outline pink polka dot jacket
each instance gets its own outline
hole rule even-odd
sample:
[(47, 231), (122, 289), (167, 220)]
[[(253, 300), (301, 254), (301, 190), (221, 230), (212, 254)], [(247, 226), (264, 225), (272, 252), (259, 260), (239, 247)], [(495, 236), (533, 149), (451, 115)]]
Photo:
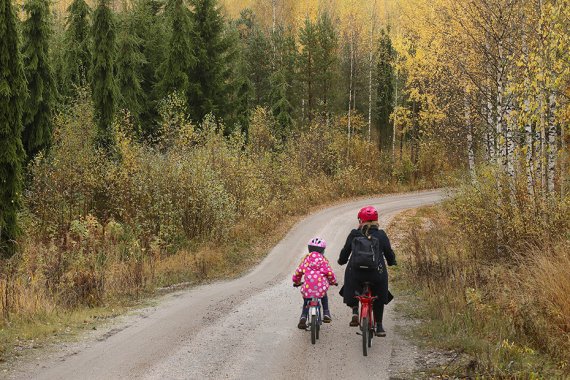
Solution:
[(314, 297), (321, 298), (325, 296), (330, 284), (336, 284), (336, 277), (326, 258), (321, 254), (317, 252), (312, 252), (305, 256), (300, 264), (293, 274), (292, 279), (294, 283), (300, 283), (304, 275), (305, 278), (304, 283), (301, 287), (301, 292), (304, 298), (310, 298)]

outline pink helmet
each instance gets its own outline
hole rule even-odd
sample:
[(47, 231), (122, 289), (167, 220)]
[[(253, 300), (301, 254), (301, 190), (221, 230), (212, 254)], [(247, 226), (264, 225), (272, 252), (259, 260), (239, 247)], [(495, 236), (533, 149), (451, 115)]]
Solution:
[(314, 251), (318, 252), (323, 253), (326, 247), (326, 241), (323, 239), (319, 237), (315, 237), (308, 242), (308, 246), (309, 252), (313, 252)]
[(360, 222), (360, 223), (364, 223), (372, 221), (378, 221), (378, 213), (376, 209), (374, 207), (370, 206), (366, 206), (361, 209), (358, 213), (358, 218)]

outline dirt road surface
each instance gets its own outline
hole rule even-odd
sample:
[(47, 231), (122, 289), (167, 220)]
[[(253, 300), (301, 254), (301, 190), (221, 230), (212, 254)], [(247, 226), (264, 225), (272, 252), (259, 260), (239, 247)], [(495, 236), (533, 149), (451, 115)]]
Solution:
[(155, 306), (144, 309), (77, 343), (63, 345), (55, 352), (32, 363), (24, 364), (6, 375), (10, 378), (35, 379), (241, 379), (342, 378), (361, 379), (368, 378), (387, 379), (397, 377), (402, 370), (413, 370), (418, 350), (400, 336), (396, 327), (404, 323), (394, 316), (393, 302), (386, 308), (384, 324), (388, 334), (386, 338), (375, 338), (368, 357), (362, 357), (360, 336), (356, 335), (357, 328), (349, 328), (350, 310), (344, 305), (336, 287), (329, 291), (333, 322), (323, 326), (317, 345), (310, 345), (310, 333), (296, 329), (302, 301), (299, 291), (291, 287), (291, 274), (305, 253), (307, 240), (316, 235), (323, 237), (328, 241), (327, 254), (342, 286), (344, 268), (336, 264), (339, 252), (350, 230), (355, 226), (357, 209), (370, 203), (379, 209), (381, 225), (386, 225), (392, 217), (403, 210), (439, 202), (443, 196), (442, 191), (425, 191), (353, 201), (332, 207), (313, 214), (297, 224), (257, 267), (241, 278), (197, 287), (165, 296)]

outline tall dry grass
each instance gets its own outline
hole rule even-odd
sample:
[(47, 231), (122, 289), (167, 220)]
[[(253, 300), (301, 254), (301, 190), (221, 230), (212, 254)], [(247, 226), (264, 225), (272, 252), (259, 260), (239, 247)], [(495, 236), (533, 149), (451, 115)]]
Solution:
[(417, 289), (424, 302), (419, 314), (432, 320), (427, 325), (429, 333), (437, 337), (437, 344), (467, 352), (472, 356), (479, 375), (494, 378), (570, 376), (570, 368), (567, 360), (570, 355), (570, 245), (570, 199), (553, 196), (547, 202), (535, 204), (529, 199), (524, 186), (498, 187), (494, 173), (481, 175), (476, 185), (465, 185), (443, 206), (425, 212), (410, 223), (404, 247), (407, 258), (405, 265), (405, 278), (409, 286)]

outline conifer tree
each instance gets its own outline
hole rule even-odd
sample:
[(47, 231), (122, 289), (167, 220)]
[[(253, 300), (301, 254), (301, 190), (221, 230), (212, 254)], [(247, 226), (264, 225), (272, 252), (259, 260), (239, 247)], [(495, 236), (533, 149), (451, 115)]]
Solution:
[(188, 102), (191, 117), (196, 121), (201, 121), (207, 114), (212, 113), (218, 117), (225, 118), (233, 110), (230, 101), (232, 86), (228, 85), (231, 72), (231, 61), (233, 57), (230, 50), (230, 40), (225, 33), (224, 20), (216, 0), (191, 0), (193, 10), (192, 14), (194, 30), (193, 36), (194, 54), (197, 64), (191, 71), (189, 76), (190, 82), (188, 94)]
[[(273, 76), (278, 70), (283, 74), (285, 82), (288, 84), (285, 89), (287, 94), (286, 98), (291, 107), (291, 116), (295, 121), (295, 107), (300, 108), (301, 104), (299, 100), (300, 96), (298, 73), (298, 52), (294, 33), (290, 28), (286, 29), (279, 25), (276, 29), (272, 37), (276, 52), (275, 59)], [(274, 77), (273, 83), (280, 83)]]
[(393, 68), (394, 52), (390, 37), (386, 31), (382, 29), (379, 43), (377, 71), (376, 74), (377, 91), (376, 112), (378, 133), (379, 139), (378, 143), (380, 149), (387, 149), (391, 146), (392, 126), (390, 122), (390, 117), (394, 108), (394, 79)]
[(124, 14), (121, 24), (121, 28), (118, 40), (118, 48), (121, 53), (118, 57), (117, 64), (117, 82), (119, 93), (118, 103), (120, 108), (128, 110), (132, 119), (137, 125), (146, 100), (141, 84), (142, 78), (142, 67), (146, 63), (145, 58), (141, 50), (143, 41), (137, 36), (135, 28), (136, 20), (128, 14)]
[(271, 93), (272, 103), (271, 110), (278, 126), (281, 139), (284, 140), (291, 131), (293, 124), (293, 108), (288, 98), (289, 85), (286, 79), (285, 67), (281, 67), (271, 75)]
[(109, 0), (99, 0), (98, 6), (94, 13), (92, 33), (93, 42), (92, 87), (92, 93), (95, 111), (95, 117), (98, 125), (97, 138), (97, 145), (110, 153), (114, 153), (114, 136), (112, 124), (117, 102), (117, 93), (115, 73), (116, 58), (117, 52), (114, 17), (109, 6)]
[(143, 136), (152, 138), (158, 134), (159, 130), (157, 121), (159, 117), (158, 106), (159, 101), (167, 94), (159, 93), (156, 88), (159, 80), (157, 68), (164, 62), (168, 45), (168, 26), (164, 21), (162, 9), (162, 2), (155, 0), (135, 0), (133, 8), (129, 15), (134, 21), (134, 33), (142, 42), (141, 51), (144, 56), (144, 61), (141, 68), (141, 85), (143, 92), (146, 96), (142, 112), (140, 116), (141, 127)]
[(160, 98), (167, 96), (173, 91), (177, 91), (182, 94), (186, 94), (189, 86), (189, 80), (188, 76), (195, 64), (195, 59), (193, 55), (191, 36), (192, 36), (192, 29), (190, 13), (183, 0), (168, 0), (165, 11), (168, 23), (170, 24), (170, 36), (165, 59), (159, 67), (156, 76), (160, 78), (157, 88)]
[(300, 78), (303, 88), (303, 97), (305, 101), (303, 117), (308, 119), (309, 123), (313, 120), (316, 98), (317, 89), (316, 85), (317, 81), (317, 72), (316, 61), (318, 53), (318, 38), (317, 29), (314, 23), (307, 17), (305, 20), (303, 28), (300, 31), (299, 38), (302, 49), (299, 58), (299, 72)]
[(90, 73), (92, 60), (91, 45), (91, 37), (89, 19), (91, 11), (85, 0), (74, 0), (67, 9), (68, 15), (66, 21), (66, 28), (64, 36), (64, 82), (63, 87), (66, 92), (70, 93), (74, 87), (86, 87), (90, 82)]
[(334, 103), (333, 94), (333, 85), (336, 73), (338, 40), (337, 34), (330, 15), (325, 11), (320, 16), (316, 26), (317, 30), (318, 46), (316, 50), (316, 57), (315, 61), (316, 71), (317, 88), (319, 100), (319, 109), (328, 121)]
[(17, 212), (20, 206), (20, 196), (22, 189), (22, 166), (25, 154), (21, 140), (23, 104), (25, 100), (26, 92), (24, 72), (20, 54), (16, 18), (11, 5), (11, 0), (0, 0), (0, 257), (11, 257), (16, 251), (15, 239), (18, 237)]
[(261, 28), (251, 10), (247, 9), (242, 11), (240, 17), (237, 21), (237, 25), (241, 42), (243, 52), (244, 68), (251, 84), (254, 95), (253, 99), (254, 105), (259, 106), (267, 105), (270, 97), (270, 80), (272, 59), (273, 51), (271, 47), (270, 41)]
[(28, 88), (28, 94), (23, 117), (23, 127), (22, 142), (27, 153), (28, 159), (32, 159), (39, 151), (50, 146), (52, 134), (52, 116), (56, 93), (55, 81), (50, 64), (49, 51), (50, 30), (49, 15), (49, 5), (48, 0), (28, 0), (23, 7), (28, 17), (23, 24), (23, 35), (24, 39), (23, 50), (23, 57)]

